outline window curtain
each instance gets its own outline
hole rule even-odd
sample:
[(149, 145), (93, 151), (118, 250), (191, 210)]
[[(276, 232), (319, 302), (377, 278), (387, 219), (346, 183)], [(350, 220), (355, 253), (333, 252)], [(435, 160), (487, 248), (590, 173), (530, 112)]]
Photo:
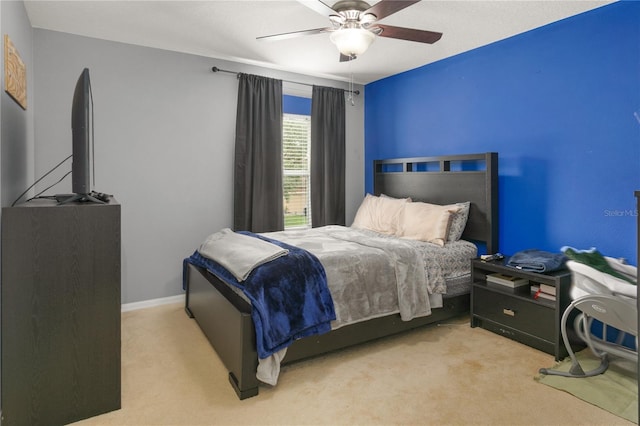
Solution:
[(255, 232), (269, 232), (284, 230), (282, 166), (282, 127), (283, 123), (282, 96), (282, 81), (254, 75), (239, 74), (239, 81), (236, 126), (234, 181), (234, 229)]
[(313, 86), (312, 95), (311, 122), (311, 163), (310, 168), (312, 227), (318, 227), (328, 225), (345, 225), (345, 102), (343, 89)]

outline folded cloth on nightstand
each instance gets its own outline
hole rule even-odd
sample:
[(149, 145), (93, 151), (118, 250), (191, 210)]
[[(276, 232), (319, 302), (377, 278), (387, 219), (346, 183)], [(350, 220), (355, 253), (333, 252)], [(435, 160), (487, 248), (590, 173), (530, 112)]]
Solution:
[(550, 272), (564, 268), (567, 257), (562, 253), (555, 253), (534, 249), (527, 249), (516, 253), (512, 256), (507, 263), (508, 266), (526, 271), (541, 273)]

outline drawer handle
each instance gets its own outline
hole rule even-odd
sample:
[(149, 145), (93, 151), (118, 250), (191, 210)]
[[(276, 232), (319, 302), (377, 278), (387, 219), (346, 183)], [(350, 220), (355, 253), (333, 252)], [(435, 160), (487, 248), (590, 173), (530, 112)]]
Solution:
[(503, 308), (503, 314), (513, 317), (515, 317), (515, 311), (511, 309)]

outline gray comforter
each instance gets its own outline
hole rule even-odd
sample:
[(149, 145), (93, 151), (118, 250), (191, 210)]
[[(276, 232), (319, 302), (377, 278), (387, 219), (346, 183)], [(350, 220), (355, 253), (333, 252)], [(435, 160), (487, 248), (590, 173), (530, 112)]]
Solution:
[[(400, 313), (402, 319), (407, 321), (416, 317), (431, 315), (433, 296), (440, 296), (447, 291), (445, 279), (468, 274), (470, 259), (475, 256), (476, 248), (472, 243), (461, 241), (447, 244), (444, 248), (433, 244), (396, 238), (365, 230), (339, 226), (326, 226), (318, 228), (295, 231), (283, 231), (262, 234), (268, 237), (305, 249), (318, 257), (326, 271), (328, 286), (333, 298), (336, 318), (331, 325), (332, 329), (377, 317)], [(281, 360), (285, 357), (286, 348), (270, 357), (259, 360), (257, 379), (272, 385), (277, 385)]]
[(334, 301), (337, 319), (332, 324), (333, 329), (349, 324), (399, 312), (403, 320), (407, 321), (416, 317), (429, 315), (431, 311), (428, 295), (436, 289), (427, 280), (424, 261), (422, 255), (411, 242), (394, 238), (386, 238), (378, 234), (341, 226), (328, 226), (304, 231), (287, 231), (268, 233), (264, 235), (304, 249), (314, 254), (324, 266), (327, 276), (328, 285)]

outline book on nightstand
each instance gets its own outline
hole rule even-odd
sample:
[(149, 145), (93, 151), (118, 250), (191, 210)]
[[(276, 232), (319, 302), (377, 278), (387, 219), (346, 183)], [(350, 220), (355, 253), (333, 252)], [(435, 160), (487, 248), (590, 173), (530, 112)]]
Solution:
[(499, 273), (495, 273), (486, 275), (486, 279), (487, 283), (498, 284), (506, 287), (513, 288), (521, 287), (529, 284), (529, 282), (526, 278), (515, 277)]
[(540, 283), (539, 285), (540, 291), (550, 295), (556, 295), (556, 287), (551, 285)]
[(544, 284), (532, 284), (531, 287), (531, 293), (534, 299), (538, 299), (540, 298), (549, 300), (554, 301), (556, 300), (556, 287)]

